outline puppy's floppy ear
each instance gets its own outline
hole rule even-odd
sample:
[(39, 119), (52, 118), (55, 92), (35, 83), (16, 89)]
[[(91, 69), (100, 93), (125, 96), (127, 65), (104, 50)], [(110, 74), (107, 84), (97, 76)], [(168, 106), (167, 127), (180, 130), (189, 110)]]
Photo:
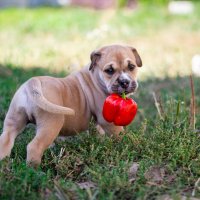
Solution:
[(142, 61), (136, 49), (132, 47), (130, 47), (136, 59), (136, 64), (139, 66), (137, 67), (142, 67)]
[(89, 69), (90, 70), (91, 70), (96, 66), (98, 61), (99, 61), (101, 57), (101, 53), (97, 51), (93, 51), (90, 56), (91, 62)]

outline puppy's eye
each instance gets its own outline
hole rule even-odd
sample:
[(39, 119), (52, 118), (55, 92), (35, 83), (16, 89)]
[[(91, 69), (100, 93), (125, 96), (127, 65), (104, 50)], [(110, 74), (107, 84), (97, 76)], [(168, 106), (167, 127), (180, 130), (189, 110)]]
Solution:
[(130, 63), (128, 65), (129, 70), (132, 71), (133, 71), (135, 67), (136, 66)]
[(114, 73), (115, 72), (113, 67), (111, 65), (110, 67), (104, 70), (104, 72), (105, 72), (109, 75), (113, 75)]

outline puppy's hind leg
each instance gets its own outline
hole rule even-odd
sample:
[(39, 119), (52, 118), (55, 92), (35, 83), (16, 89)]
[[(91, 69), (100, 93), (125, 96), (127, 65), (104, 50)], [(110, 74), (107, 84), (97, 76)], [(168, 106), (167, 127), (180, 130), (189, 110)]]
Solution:
[(8, 156), (10, 156), (11, 151), (14, 144), (15, 139), (17, 136), (22, 130), (26, 125), (27, 121), (27, 116), (24, 108), (11, 105), (5, 119), (4, 123), (3, 132), (0, 136), (0, 160)]
[(55, 114), (51, 114), (50, 116), (48, 112), (44, 113), (43, 114), (43, 115), (36, 119), (38, 120), (37, 127), (36, 135), (30, 143), (28, 144), (27, 149), (27, 164), (32, 166), (35, 167), (41, 163), (42, 156), (45, 150), (51, 145), (58, 135), (63, 125), (64, 121), (64, 117), (63, 115)]

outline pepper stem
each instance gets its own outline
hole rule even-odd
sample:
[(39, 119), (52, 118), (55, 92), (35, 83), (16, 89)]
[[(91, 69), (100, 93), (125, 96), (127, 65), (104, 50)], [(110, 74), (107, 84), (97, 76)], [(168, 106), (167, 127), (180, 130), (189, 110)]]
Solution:
[(124, 91), (122, 94), (122, 98), (125, 99), (126, 99), (126, 95)]

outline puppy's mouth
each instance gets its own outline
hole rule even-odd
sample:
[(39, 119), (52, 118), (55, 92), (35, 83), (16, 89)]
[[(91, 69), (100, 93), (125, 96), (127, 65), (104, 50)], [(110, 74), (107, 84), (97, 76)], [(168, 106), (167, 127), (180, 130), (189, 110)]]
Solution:
[(127, 88), (125, 88), (118, 84), (113, 84), (111, 88), (112, 92), (112, 93), (116, 93), (121, 95), (122, 93), (129, 94), (134, 93), (137, 89), (137, 83), (136, 81), (132, 81)]

